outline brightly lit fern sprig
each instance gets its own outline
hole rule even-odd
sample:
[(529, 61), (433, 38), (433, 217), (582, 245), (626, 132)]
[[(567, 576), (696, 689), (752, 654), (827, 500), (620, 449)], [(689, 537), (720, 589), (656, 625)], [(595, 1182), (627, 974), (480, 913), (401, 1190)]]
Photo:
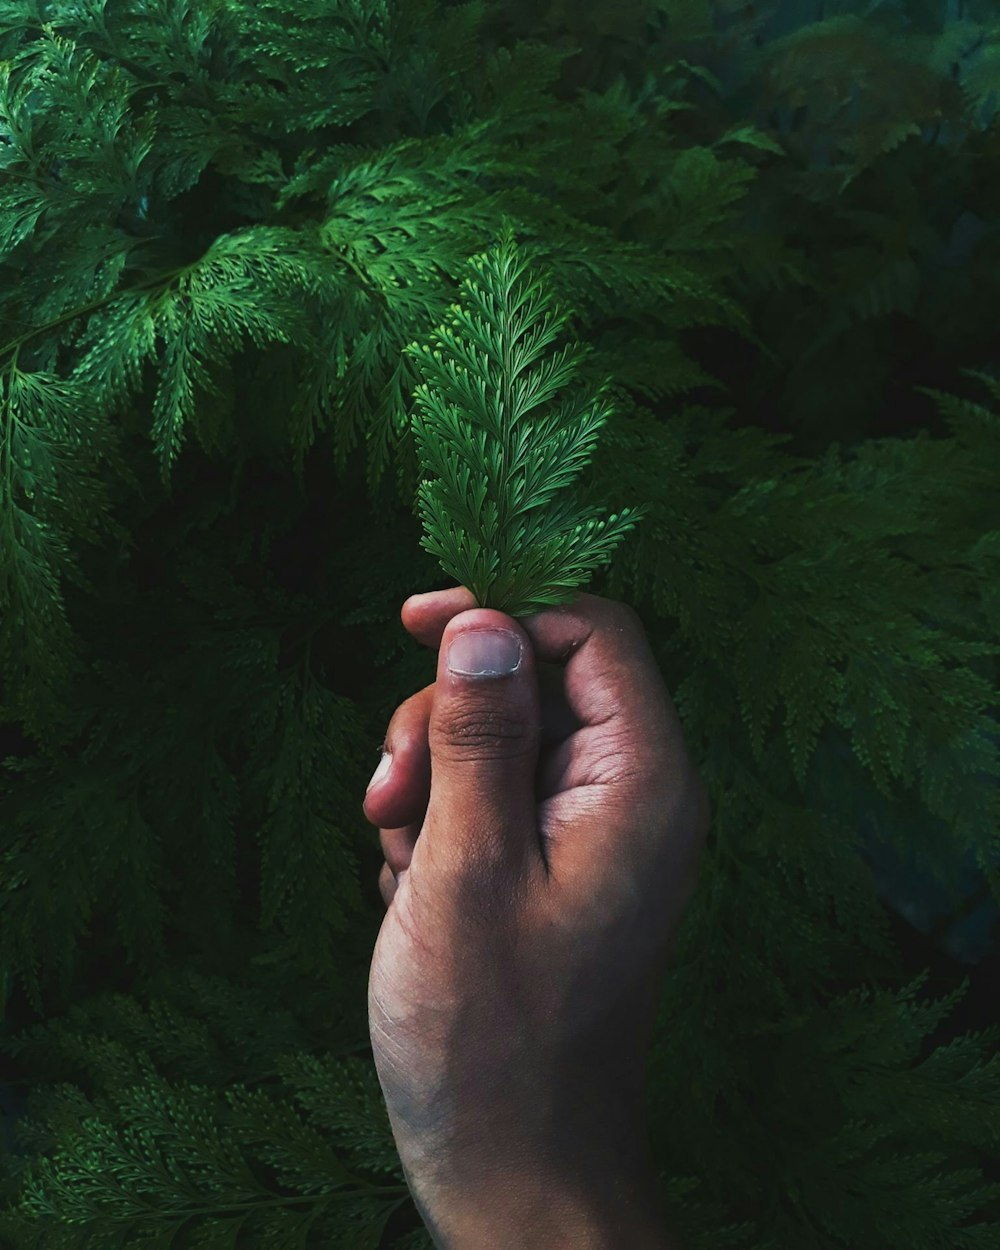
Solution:
[(445, 572), (473, 591), (479, 604), (520, 617), (570, 600), (642, 516), (645, 510), (631, 507), (602, 521), (593, 510), (551, 500), (589, 463), (600, 429), (614, 409), (606, 400), (608, 383), (551, 407), (548, 402), (574, 377), (589, 348), (575, 344), (547, 353), (569, 316), (555, 313), (538, 276), (525, 276), (529, 263), (519, 251), (512, 224), (507, 221), (494, 248), (469, 260), (474, 272), (461, 284), (466, 303), (452, 305), (451, 322), (436, 327), (433, 347), (412, 342), (403, 350), (418, 361), (423, 380), (415, 391), (414, 432), (424, 478), (416, 495), (425, 533), (420, 545), (437, 557)]

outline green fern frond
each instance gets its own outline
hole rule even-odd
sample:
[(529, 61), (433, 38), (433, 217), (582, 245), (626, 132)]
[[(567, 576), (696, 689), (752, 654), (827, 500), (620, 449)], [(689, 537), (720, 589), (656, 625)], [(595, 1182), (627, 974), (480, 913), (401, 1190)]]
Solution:
[(589, 463), (600, 429), (614, 410), (604, 400), (606, 387), (550, 409), (550, 402), (575, 376), (584, 349), (569, 346), (547, 353), (569, 317), (551, 314), (551, 301), (537, 278), (525, 278), (527, 260), (519, 253), (512, 225), (506, 224), (497, 247), (470, 262), (475, 273), (463, 283), (466, 305), (452, 305), (452, 318), (435, 330), (435, 347), (411, 344), (404, 350), (419, 362), (424, 380), (415, 392), (414, 431), (424, 473), (436, 476), (418, 487), (419, 509), (426, 533), (420, 544), (437, 557), (445, 571), (472, 590), (480, 604), (520, 616), (573, 599), (573, 591), (611, 557), (617, 545), (642, 515), (642, 509), (625, 509), (605, 520), (570, 505), (551, 506), (551, 500)]
[(110, 516), (110, 490), (101, 475), (101, 460), (119, 464), (112, 433), (83, 385), (42, 371), (20, 369), (17, 349), (0, 368), (0, 672), (25, 675), (10, 685), (8, 697), (15, 702), (26, 692), (22, 714), (45, 738), (43, 701), (50, 716), (61, 704), (59, 694), (74, 664), (75, 645), (66, 614), (62, 578), (93, 594), (93, 589), (79, 568), (70, 539), (94, 543), (109, 533), (123, 539), (124, 531)]
[(339, 1059), (328, 1054), (317, 1056), (299, 1052), (279, 1058), (278, 1068), (285, 1085), (294, 1091), (294, 1097), (315, 1123), (327, 1131), (333, 1143), (361, 1169), (402, 1179), (401, 1165), (377, 1074), (370, 1060), (353, 1058)]
[(90, 1102), (71, 1087), (58, 1090), (49, 1101), (49, 1130), (58, 1132), (59, 1144), (53, 1154), (35, 1159), (24, 1176), (17, 1208), (0, 1213), (0, 1233), (16, 1239), (18, 1247), (50, 1245), (61, 1230), (74, 1234), (64, 1244), (92, 1247), (124, 1244), (173, 1250), (180, 1244), (203, 1247), (236, 1246), (240, 1231), (255, 1235), (260, 1246), (306, 1247), (311, 1228), (323, 1226), (325, 1245), (371, 1244), (374, 1229), (381, 1230), (392, 1211), (410, 1198), (397, 1166), (395, 1185), (374, 1184), (350, 1171), (331, 1147), (331, 1143), (279, 1093), (236, 1085), (223, 1091), (191, 1082), (171, 1083), (151, 1070), (143, 1083)]

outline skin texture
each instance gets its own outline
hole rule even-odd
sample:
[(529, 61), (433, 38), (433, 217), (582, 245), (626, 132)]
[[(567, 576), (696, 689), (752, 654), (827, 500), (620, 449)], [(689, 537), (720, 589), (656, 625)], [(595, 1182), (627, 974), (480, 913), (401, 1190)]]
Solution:
[[(645, 1071), (658, 994), (680, 916), (693, 889), (711, 818), (709, 798), (684, 744), (681, 726), (636, 612), (621, 603), (580, 592), (572, 603), (516, 620), (499, 611), (476, 608), (471, 591), (461, 587), (406, 599), (401, 624), (423, 645), (439, 649), (437, 680), (399, 705), (385, 734), (392, 770), (366, 796), (363, 813), (378, 830), (386, 862), (379, 883), (387, 907), (368, 978), (370, 1030), (376, 1066), (407, 1181), (437, 1246), (514, 1245), (518, 1228), (580, 1228), (578, 1240), (544, 1244), (666, 1246), (653, 1230), (661, 1227), (643, 1115)], [(508, 628), (523, 642), (520, 668), (507, 677), (456, 677), (446, 670), (446, 648), (457, 634), (476, 627)]]

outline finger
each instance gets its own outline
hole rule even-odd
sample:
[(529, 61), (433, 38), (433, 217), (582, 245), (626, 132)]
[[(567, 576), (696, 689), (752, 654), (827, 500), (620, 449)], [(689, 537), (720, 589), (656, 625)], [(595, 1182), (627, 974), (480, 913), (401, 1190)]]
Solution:
[[(475, 595), (463, 585), (444, 590), (412, 595), (402, 605), (401, 620), (404, 627), (418, 642), (439, 649), (445, 627), (453, 617), (476, 606)], [(582, 727), (582, 723), (566, 704), (563, 694), (562, 662), (538, 654), (536, 649), (536, 669), (542, 700), (542, 750), (561, 742)], [(530, 618), (516, 618), (522, 623)]]
[[(657, 795), (673, 796), (695, 775), (686, 756), (680, 725), (636, 614), (625, 605), (581, 592), (573, 603), (518, 620), (532, 639), (537, 654), (550, 658), (537, 664), (542, 700), (542, 753), (539, 760), (540, 802), (572, 777), (559, 750), (575, 752), (581, 771), (589, 766), (580, 742), (565, 741), (586, 723), (599, 726), (618, 751), (624, 747), (636, 755), (668, 740), (671, 745), (656, 755), (670, 766), (658, 769)], [(390, 723), (385, 742), (392, 755), (389, 775), (365, 797), (364, 809), (367, 820), (379, 826), (383, 853), (394, 872), (408, 867), (428, 808), (431, 770), (428, 732), (435, 682), (400, 705)], [(407, 598), (402, 611), (403, 626), (424, 645), (439, 647), (449, 621), (466, 610), (475, 597), (464, 586)], [(619, 672), (638, 679), (646, 694), (660, 689), (656, 715), (643, 719), (636, 714), (637, 698), (627, 692), (627, 681), (615, 687), (600, 677), (600, 669), (609, 645)], [(620, 727), (608, 724), (608, 694), (629, 715), (618, 719), (631, 730), (632, 746)], [(604, 702), (593, 710), (581, 699), (574, 708), (566, 701), (581, 684), (585, 693), (604, 693)], [(548, 771), (559, 781), (559, 786), (544, 783)], [(599, 746), (600, 757), (606, 757), (606, 743)]]
[(383, 865), (380, 873), (378, 883), (383, 900), (387, 908), (391, 903), (397, 888), (396, 876), (390, 868), (388, 863)]
[(383, 747), (390, 758), (388, 772), (376, 782), (371, 783), (362, 804), (366, 820), (377, 826), (392, 829), (422, 821), (429, 797), (431, 767), (428, 730), (435, 683), (431, 683), (404, 701), (396, 710), (389, 723)]
[(401, 614), (404, 625), (411, 633), (415, 632), (408, 622), (407, 617), (422, 628), (427, 624), (442, 621), (439, 636), (448, 620), (459, 613), (478, 606), (476, 598), (472, 591), (462, 585), (435, 591), (411, 595), (404, 601)]
[[(430, 791), (429, 770), (426, 779), (407, 771), (403, 759), (393, 763), (392, 771), (395, 775), (396, 793), (386, 804), (386, 810), (413, 812), (413, 819), (401, 825), (397, 822), (391, 824), (380, 815), (382, 800), (374, 792), (365, 807), (367, 818), (374, 824), (378, 824), (381, 850), (391, 870), (397, 874), (409, 868), (416, 843), (426, 815)], [(563, 765), (549, 752), (545, 751), (540, 754), (536, 791), (538, 802), (546, 799), (558, 789), (557, 781)]]
[(494, 888), (493, 871), (519, 874), (531, 863), (541, 863), (541, 847), (538, 835), (535, 790), (541, 735), (540, 692), (531, 643), (517, 622), (496, 609), (474, 608), (453, 616), (443, 631), (437, 665), (437, 683), (427, 732), (432, 762), (430, 796), (420, 840), (428, 839), (427, 853), (440, 864), (456, 866), (464, 875), (470, 869), (489, 894)]
[[(675, 875), (689, 874), (704, 840), (705, 802), (699, 819), (691, 816), (698, 791), (704, 792), (684, 740), (681, 724), (637, 614), (628, 605), (581, 592), (572, 602), (518, 619), (540, 662), (560, 664), (568, 715), (575, 717), (583, 728), (554, 748), (542, 768), (554, 786), (539, 793), (539, 799), (587, 787), (588, 819), (576, 808), (563, 822), (558, 805), (538, 809), (541, 852), (550, 869), (558, 856), (560, 879), (593, 884), (593, 864), (656, 866)], [(403, 625), (424, 645), (439, 646), (454, 607), (464, 599), (450, 591), (412, 597), (403, 604)], [(677, 831), (691, 829), (685, 836), (663, 836), (668, 825)]]
[(380, 872), (379, 881), (379, 888), (387, 908), (392, 902), (397, 892), (403, 885), (407, 877), (408, 867), (395, 871), (386, 863)]
[[(653, 744), (664, 745), (677, 754), (679, 763), (687, 762), (680, 722), (637, 613), (624, 603), (581, 592), (572, 601), (516, 620), (532, 640), (536, 661), (564, 665), (564, 691), (569, 710), (581, 726), (609, 725), (609, 733), (624, 749), (639, 753)], [(474, 596), (466, 587), (457, 587), (410, 597), (404, 602), (401, 616), (405, 628), (425, 646), (439, 647), (448, 623)]]
[(422, 821), (397, 828), (380, 828), (379, 832), (381, 849), (387, 863), (392, 872), (398, 875), (402, 871), (410, 867), (413, 851), (422, 825)]
[[(382, 748), (390, 757), (388, 772), (370, 787), (363, 802), (363, 814), (372, 825), (389, 829), (422, 823), (429, 802), (431, 775), (431, 763), (428, 736), (430, 716), (436, 683), (431, 683), (398, 706), (390, 721)], [(543, 766), (549, 747), (560, 744), (581, 726), (570, 712), (563, 696), (561, 671), (554, 665), (539, 665), (538, 672), (542, 709), (541, 753)]]

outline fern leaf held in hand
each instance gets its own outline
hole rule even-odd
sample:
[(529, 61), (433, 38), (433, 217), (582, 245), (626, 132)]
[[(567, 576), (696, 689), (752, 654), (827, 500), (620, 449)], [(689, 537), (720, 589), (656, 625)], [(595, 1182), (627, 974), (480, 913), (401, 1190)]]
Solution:
[(527, 262), (518, 249), (512, 226), (507, 222), (495, 247), (471, 259), (473, 273), (463, 284), (464, 303), (452, 305), (450, 320), (434, 330), (433, 347), (412, 342), (403, 351), (418, 361), (423, 380), (415, 391), (414, 433), (423, 475), (416, 497), (425, 532), (420, 545), (437, 557), (444, 571), (474, 592), (478, 604), (520, 617), (574, 599), (576, 589), (610, 558), (618, 544), (645, 512), (639, 508), (625, 509), (603, 521), (595, 512), (552, 500), (589, 462), (600, 430), (613, 410), (606, 399), (607, 384), (553, 407), (550, 401), (574, 376), (587, 349), (577, 345), (548, 351), (568, 318), (555, 314), (538, 278), (526, 274)]

